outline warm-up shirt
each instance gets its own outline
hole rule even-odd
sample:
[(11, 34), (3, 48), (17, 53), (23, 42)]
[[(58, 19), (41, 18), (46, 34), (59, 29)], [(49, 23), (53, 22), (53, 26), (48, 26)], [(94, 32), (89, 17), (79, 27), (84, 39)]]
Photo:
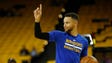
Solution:
[[(88, 56), (87, 55), (88, 41), (82, 36), (79, 34), (77, 36), (73, 36), (68, 33), (60, 31), (55, 30), (53, 31), (52, 31), (47, 34), (44, 33), (44, 34), (49, 36), (45, 36), (49, 38), (47, 38), (48, 40), (48, 42), (55, 42), (56, 44), (56, 63), (80, 63), (80, 57)], [(39, 25), (37, 24), (36, 23), (35, 30), (38, 28), (38, 30), (34, 32), (37, 32), (39, 29), (37, 26)]]

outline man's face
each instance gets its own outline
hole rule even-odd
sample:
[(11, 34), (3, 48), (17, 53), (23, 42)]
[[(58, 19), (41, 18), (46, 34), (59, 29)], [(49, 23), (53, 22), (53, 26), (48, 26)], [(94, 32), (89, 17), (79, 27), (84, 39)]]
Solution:
[(72, 30), (75, 26), (77, 21), (74, 21), (76, 20), (70, 17), (65, 17), (64, 20), (64, 28), (65, 32), (67, 32), (72, 31)]

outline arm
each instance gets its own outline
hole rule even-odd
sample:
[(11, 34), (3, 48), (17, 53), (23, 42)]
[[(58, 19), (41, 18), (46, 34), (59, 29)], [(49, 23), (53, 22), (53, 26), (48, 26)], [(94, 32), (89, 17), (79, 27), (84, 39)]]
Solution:
[(88, 41), (86, 39), (84, 47), (81, 54), (81, 57), (87, 56), (88, 54)]
[(43, 33), (41, 30), (40, 24), (40, 20), (42, 15), (42, 6), (41, 3), (39, 8), (38, 6), (36, 10), (34, 10), (35, 25), (35, 30), (34, 28), (35, 34), (34, 32), (35, 37), (42, 39), (49, 40), (49, 33)]
[(49, 40), (49, 33), (45, 33), (41, 32), (40, 23), (35, 23), (35, 31), (34, 29), (35, 33), (35, 35), (34, 33), (35, 37), (42, 39)]

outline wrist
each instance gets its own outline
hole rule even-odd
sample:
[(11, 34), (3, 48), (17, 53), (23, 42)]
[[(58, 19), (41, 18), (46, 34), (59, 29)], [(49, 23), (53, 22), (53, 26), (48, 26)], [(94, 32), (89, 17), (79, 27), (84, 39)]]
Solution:
[(35, 20), (36, 24), (37, 23), (41, 22), (39, 20)]

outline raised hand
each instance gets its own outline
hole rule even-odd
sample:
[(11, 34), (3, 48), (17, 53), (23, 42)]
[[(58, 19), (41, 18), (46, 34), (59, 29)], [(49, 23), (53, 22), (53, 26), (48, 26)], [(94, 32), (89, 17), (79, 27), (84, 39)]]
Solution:
[(42, 14), (42, 4), (40, 4), (40, 7), (36, 7), (38, 8), (34, 10), (34, 14), (35, 22), (40, 22), (40, 21)]

